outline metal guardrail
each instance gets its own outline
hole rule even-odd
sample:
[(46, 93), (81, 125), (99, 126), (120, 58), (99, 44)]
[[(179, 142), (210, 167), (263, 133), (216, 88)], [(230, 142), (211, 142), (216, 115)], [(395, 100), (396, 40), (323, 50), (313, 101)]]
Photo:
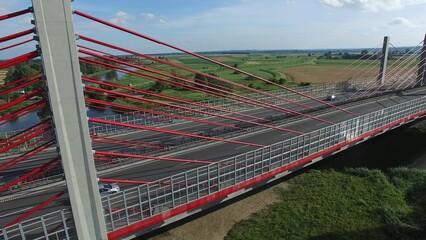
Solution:
[(69, 210), (58, 210), (60, 211), (53, 212), (40, 217), (27, 220), (11, 226), (0, 229), (0, 239), (9, 240), (23, 240), (27, 239), (36, 240), (47, 239), (52, 240), (75, 239), (76, 237), (72, 215)]
[[(150, 183), (126, 190), (122, 192), (107, 196), (102, 198), (107, 231), (111, 233), (122, 228), (138, 222), (152, 219), (159, 216), (163, 213), (200, 200), (236, 186), (256, 179), (269, 173), (279, 174), (278, 170), (294, 164), (302, 159), (310, 157), (334, 147), (343, 147), (358, 140), (362, 137), (368, 137), (372, 131), (382, 130), (383, 127), (395, 125), (399, 122), (403, 123), (413, 116), (426, 111), (426, 97), (417, 99), (364, 115), (265, 147), (232, 157), (209, 165), (203, 166)], [(7, 239), (65, 239), (73, 239), (74, 234), (71, 214), (66, 209), (22, 222), (0, 230), (0, 237)], [(57, 224), (53, 231), (53, 223)]]
[(426, 98), (421, 98), (391, 107), (355, 118), (330, 126), (281, 142), (229, 158), (207, 166), (203, 166), (150, 183), (126, 190), (122, 192), (102, 198), (102, 203), (105, 210), (106, 229), (111, 232), (134, 223), (146, 220), (165, 212), (201, 199), (227, 188), (233, 187), (269, 172), (270, 172), (327, 149), (352, 141), (363, 135), (387, 125), (404, 119), (418, 113), (426, 111)]

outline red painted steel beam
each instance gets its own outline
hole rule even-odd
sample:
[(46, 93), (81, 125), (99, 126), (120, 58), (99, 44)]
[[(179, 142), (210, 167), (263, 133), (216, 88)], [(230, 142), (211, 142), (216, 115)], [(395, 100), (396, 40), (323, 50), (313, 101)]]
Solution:
[(188, 163), (203, 164), (211, 164), (215, 162), (195, 160), (182, 159), (165, 157), (148, 156), (142, 155), (128, 154), (113, 152), (107, 152), (97, 151), (96, 150), (95, 155), (100, 156), (108, 156), (126, 158), (134, 158), (138, 159), (155, 160), (165, 161), (180, 162)]
[(10, 19), (15, 17), (23, 15), (31, 12), (30, 8), (26, 9), (15, 12), (4, 15), (1, 15), (0, 17), (0, 21), (7, 20), (5, 19)]
[(8, 227), (18, 223), (25, 219), (46, 206), (51, 203), (58, 199), (60, 197), (66, 192), (62, 191), (54, 196), (43, 203), (37, 206), (21, 216), (11, 222), (4, 227)]
[(266, 145), (253, 143), (238, 141), (230, 140), (218, 138), (203, 136), (191, 133), (184, 132), (175, 130), (157, 128), (146, 126), (142, 126), (125, 123), (116, 122), (112, 121), (105, 120), (93, 118), (89, 118), (89, 122), (100, 123), (102, 124), (113, 125), (130, 128), (155, 132), (159, 132), (163, 133), (190, 137), (216, 141), (229, 143), (243, 145), (258, 147), (263, 147)]
[(102, 24), (119, 30), (136, 36), (150, 41), (188, 54), (202, 59), (207, 61), (221, 66), (232, 70), (238, 72), (245, 74), (254, 78), (294, 93), (298, 95), (302, 96), (336, 109), (354, 116), (358, 116), (358, 114), (353, 113), (347, 110), (316, 98), (310, 96), (296, 91), (290, 88), (280, 85), (276, 83), (257, 76), (252, 74), (233, 67), (227, 65), (220, 62), (192, 52), (178, 47), (161, 41), (153, 38), (125, 28), (117, 25), (86, 14), (80, 11), (75, 10), (73, 13), (80, 16), (97, 22)]
[(27, 29), (29, 30), (25, 30), (14, 34), (8, 35), (4, 37), (1, 37), (0, 39), (0, 43), (11, 40), (34, 33), (34, 29)]

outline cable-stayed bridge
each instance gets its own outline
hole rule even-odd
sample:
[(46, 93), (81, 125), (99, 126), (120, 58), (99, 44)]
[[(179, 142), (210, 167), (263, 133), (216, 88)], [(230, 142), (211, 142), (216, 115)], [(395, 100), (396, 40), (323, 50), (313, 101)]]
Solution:
[[(0, 211), (0, 239), (120, 239), (140, 235), (235, 197), (368, 139), (423, 117), (426, 112), (425, 66), (426, 46), (424, 41), (405, 52), (388, 56), (393, 47), (389, 37), (346, 69), (342, 81), (336, 84), (319, 84), (303, 87), (291, 88), (218, 61), (97, 18), (79, 10), (72, 10), (69, 1), (33, 0), (31, 8), (0, 16), (0, 25), (4, 21), (13, 21), (22, 16), (30, 16), (34, 25), (0, 38), (1, 52), (19, 50), (24, 45), (34, 45), (34, 50), (0, 62), (0, 70), (19, 67), (23, 64), (41, 60), (42, 68), (34, 72), (27, 72), (0, 86), (2, 100), (0, 122), (1, 126), (36, 112), (42, 114), (42, 120), (25, 129), (2, 133), (0, 141)], [(142, 43), (148, 41), (250, 78), (275, 87), (274, 91), (263, 91), (248, 85), (192, 69), (182, 64), (149, 55), (78, 33), (74, 29), (73, 18), (83, 18), (120, 32), (124, 37), (134, 37)], [(135, 76), (159, 86), (167, 86), (185, 93), (198, 93), (207, 96), (209, 100), (195, 101), (150, 87), (125, 85), (85, 73), (82, 68), (95, 68)], [(121, 192), (100, 197), (97, 182), (121, 184)], [(86, 111), (88, 107), (112, 111), (114, 115), (89, 118)], [(330, 92), (336, 96), (335, 102), (328, 99)]]

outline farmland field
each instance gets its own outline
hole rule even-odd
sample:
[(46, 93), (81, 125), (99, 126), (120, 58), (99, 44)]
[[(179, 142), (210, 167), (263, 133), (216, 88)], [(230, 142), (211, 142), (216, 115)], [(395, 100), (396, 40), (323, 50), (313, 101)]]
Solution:
[(0, 84), (3, 84), (4, 83), (4, 79), (6, 76), (6, 71), (0, 71)]

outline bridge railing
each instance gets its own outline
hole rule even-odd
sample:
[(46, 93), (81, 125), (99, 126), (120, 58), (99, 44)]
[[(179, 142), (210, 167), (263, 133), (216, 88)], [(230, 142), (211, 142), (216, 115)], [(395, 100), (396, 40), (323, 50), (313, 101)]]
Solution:
[[(250, 187), (258, 183), (283, 176), (295, 168), (303, 165), (358, 141), (413, 119), (426, 114), (426, 98), (424, 97), (367, 114), (335, 125), (330, 126), (278, 143), (229, 158), (213, 164), (203, 166), (150, 183), (133, 188), (102, 198), (107, 231), (111, 233), (129, 225), (146, 221), (152, 221), (155, 217), (160, 222), (196, 207), (200, 207), (204, 205)], [(74, 232), (71, 213), (67, 210), (61, 210), (7, 227), (0, 230), (0, 239), (62, 239), (72, 239)], [(171, 210), (177, 210), (172, 215)]]
[[(162, 126), (174, 123), (182, 122), (183, 120), (165, 116), (148, 113), (143, 113), (134, 112), (127, 114), (119, 114), (102, 117), (100, 118), (102, 119), (139, 125), (148, 126)], [(297, 87), (293, 89), (297, 91), (313, 97), (320, 97), (338, 91), (340, 86), (339, 84), (327, 84), (325, 83), (316, 85)], [(233, 111), (240, 111), (252, 108), (252, 107), (246, 104), (236, 102), (231, 100), (223, 99), (213, 99), (200, 102), (202, 104), (215, 107), (219, 107)], [(133, 131), (132, 129), (115, 126), (100, 124), (90, 124), (90, 131), (95, 133), (104, 135), (122, 133)], [(291, 92), (283, 90), (276, 90), (268, 92), (273, 95), (295, 101), (303, 99), (303, 97)], [(187, 110), (178, 109), (164, 108), (163, 111), (183, 116), (189, 116), (201, 118), (207, 116)], [(257, 93), (248, 94), (248, 97), (273, 104), (284, 103), (284, 102), (269, 96)], [(211, 113), (212, 112), (217, 112), (217, 110), (186, 104), (181, 104), (181, 106)]]
[[(143, 112), (132, 112), (128, 114), (117, 114), (105, 116), (99, 118), (106, 120), (145, 126), (162, 126), (174, 123), (182, 122), (182, 120), (166, 116)], [(324, 83), (308, 86), (302, 86), (294, 88), (294, 90), (315, 97), (325, 96), (325, 95), (339, 91), (342, 85), (337, 84), (332, 84)], [(237, 103), (233, 101), (225, 99), (213, 99), (200, 102), (203, 104), (211, 106), (224, 108), (233, 111), (241, 111), (251, 108), (247, 104)], [(118, 126), (90, 123), (90, 132), (103, 135), (109, 135), (130, 132), (135, 130)], [(17, 154), (28, 151), (30, 149), (38, 146), (43, 142), (39, 141), (51, 132), (43, 135), (26, 142), (21, 145), (10, 150), (5, 154)], [(300, 100), (304, 98), (292, 92), (282, 90), (275, 90), (268, 93), (290, 100)], [(283, 102), (272, 97), (257, 93), (248, 94), (248, 97), (274, 104), (283, 103)], [(163, 109), (167, 112), (170, 112), (179, 115), (187, 116), (189, 115), (193, 117), (194, 113), (189, 111), (173, 109)], [(22, 131), (21, 130), (0, 133), (0, 139), (8, 138)], [(189, 105), (183, 104), (181, 106), (209, 112), (213, 112), (215, 110)], [(207, 117), (200, 114), (195, 117)]]
[[(213, 199), (223, 197), (222, 193), (230, 194), (248, 186), (247, 183), (254, 183), (272, 178), (276, 175), (340, 149), (366, 137), (373, 135), (381, 131), (406, 121), (415, 115), (426, 111), (426, 98), (421, 98), (355, 118), (302, 135), (288, 140), (232, 157), (210, 165), (203, 166), (144, 185), (129, 189), (119, 193), (102, 198), (102, 203), (105, 210), (106, 229), (111, 232), (134, 223), (147, 220), (156, 217), (162, 217), (161, 213), (181, 208), (187, 211), (192, 210), (187, 206), (194, 206), (199, 202), (207, 203)], [(174, 215), (167, 214), (170, 218)]]
[(47, 214), (43, 216), (24, 221), (14, 225), (0, 229), (0, 239), (8, 240), (12, 240), (33, 239), (31, 240), (46, 239), (58, 240), (65, 239), (73, 239), (76, 235), (72, 219), (72, 215), (70, 211), (66, 210), (60, 210)]

